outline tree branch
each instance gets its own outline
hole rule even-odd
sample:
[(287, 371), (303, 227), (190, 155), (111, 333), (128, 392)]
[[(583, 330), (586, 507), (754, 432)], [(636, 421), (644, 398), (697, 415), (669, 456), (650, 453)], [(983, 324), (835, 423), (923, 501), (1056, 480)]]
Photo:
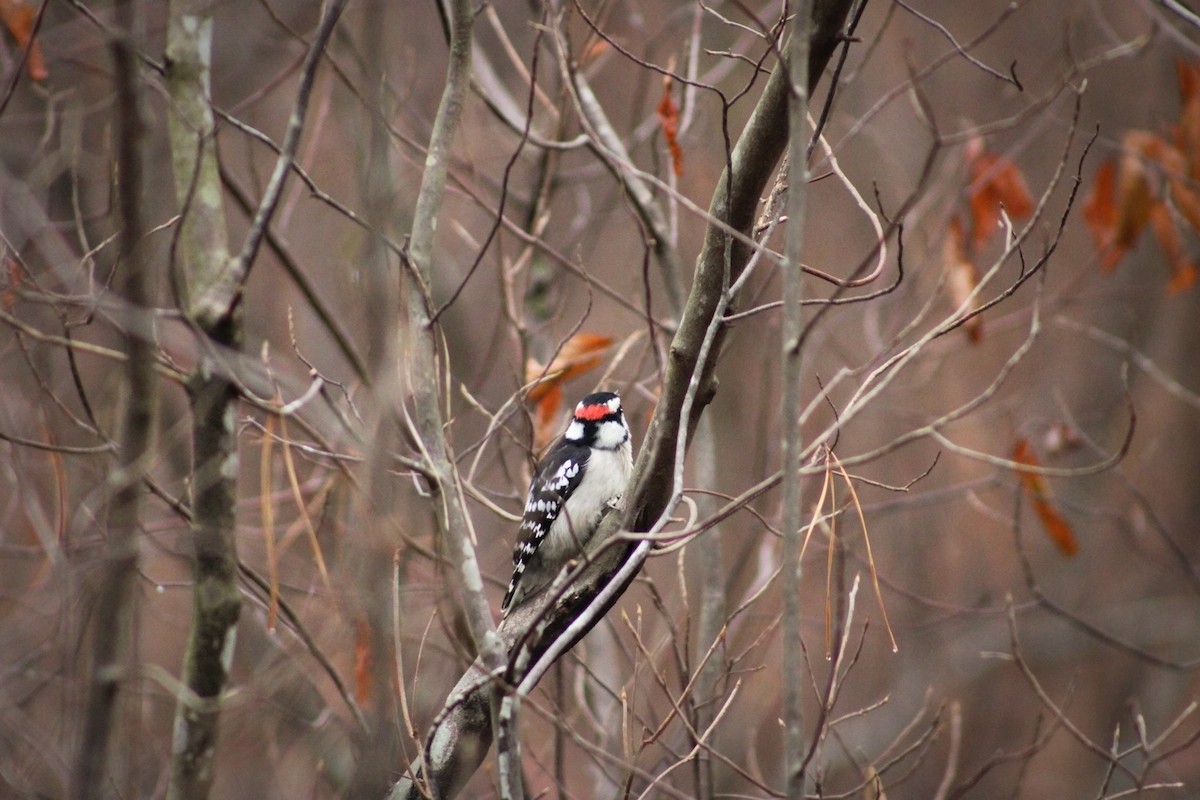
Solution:
[(803, 682), (797, 665), (804, 663), (801, 604), (803, 519), (801, 473), (804, 449), (801, 422), (802, 339), (804, 331), (802, 252), (808, 177), (808, 136), (805, 125), (808, 114), (808, 54), (812, 7), (809, 0), (800, 0), (793, 15), (787, 57), (790, 86), (788, 109), (788, 170), (786, 248), (784, 266), (781, 371), (782, 394), (781, 411), (783, 491), (782, 498), (783, 543), (781, 557), (783, 603), (781, 674), (785, 736), (785, 790), (788, 800), (801, 800), (805, 795), (805, 732), (803, 724)]
[(469, 532), (469, 518), (462, 502), (461, 489), (445, 435), (439, 390), (441, 382), (435, 343), (436, 333), (431, 323), (432, 305), (428, 290), (431, 285), (434, 236), (450, 163), (450, 149), (459, 125), (470, 71), (472, 12), (468, 0), (453, 0), (451, 11), (451, 40), (446, 82), (431, 135), (425, 172), (416, 202), (404, 286), (409, 332), (402, 357), (405, 385), (413, 399), (412, 431), (419, 441), (433, 484), (431, 488), (437, 495), (435, 505), (440, 531), (460, 565), (467, 620), (478, 653), (491, 655), (491, 666), (498, 666), (502, 658), (494, 643), (494, 625)]
[(158, 384), (153, 343), (141, 320), (156, 295), (156, 282), (143, 253), (142, 240), (146, 227), (143, 215), (143, 169), (142, 152), (144, 129), (139, 87), (138, 64), (132, 34), (135, 27), (135, 12), (131, 1), (116, 6), (117, 31), (112, 41), (116, 94), (117, 164), (120, 260), (123, 271), (121, 290), (124, 302), (112, 313), (120, 325), (128, 358), (124, 369), (127, 395), (120, 435), (118, 465), (108, 479), (109, 500), (106, 550), (102, 581), (95, 601), (91, 684), (83, 725), (83, 733), (72, 778), (71, 798), (85, 800), (106, 795), (111, 780), (107, 773), (108, 744), (113, 730), (118, 693), (126, 675), (126, 650), (130, 639), (139, 556), (138, 534), (144, 496), (142, 481), (153, 457)]
[(459, 479), (446, 437), (439, 390), (441, 383), (435, 343), (437, 334), (431, 322), (434, 307), (430, 296), (434, 235), (450, 164), (450, 149), (461, 117), (470, 71), (472, 13), (469, 0), (453, 0), (450, 4), (450, 43), (446, 82), (432, 130), (423, 178), (416, 202), (403, 287), (408, 329), (401, 354), (404, 388), (412, 397), (412, 415), (403, 409), (410, 431), (422, 450), (440, 533), (447, 543), (452, 562), (459, 565), (458, 579), (467, 622), (479, 659), (464, 677), (472, 688), (462, 696), (452, 692), (447, 707), (467, 720), (463, 725), (444, 728), (428, 739), (422, 760), (430, 766), (426, 774), (399, 781), (390, 795), (420, 797), (427, 791), (435, 797), (451, 797), (459, 791), (486, 754), (491, 742), (493, 695), (490, 676), (503, 666), (503, 650), (496, 633), (470, 533), (470, 521), (463, 503)]
[[(749, 238), (759, 202), (787, 142), (787, 81), (784, 68), (775, 70), (733, 152), (709, 206), (712, 217), (685, 310), (672, 344), (662, 394), (637, 461), (623, 512), (606, 517), (578, 567), (564, 580), (508, 615), (497, 632), (500, 644), (509, 654), (508, 681), (522, 683), (522, 692), (528, 691), (552, 661), (575, 644), (619, 597), (637, 573), (649, 552), (649, 539), (630, 547), (630, 538), (616, 536), (618, 530), (647, 531), (664, 515), (674, 493), (681, 435), (686, 443), (715, 389), (713, 374), (724, 337), (720, 314), (729, 301), (726, 290), (748, 264), (749, 250), (724, 231), (728, 227)], [(477, 660), (451, 692), (441, 714), (430, 728), (427, 769), (416, 768), (393, 787), (390, 798), (420, 798), (423, 785), (437, 798), (454, 797), (482, 761), (493, 738), (489, 713), (493, 688)], [(818, 0), (814, 11), (809, 62), (810, 85), (822, 73), (838, 42), (851, 0)], [(531, 672), (520, 676), (510, 667), (526, 659)]]
[(241, 296), (239, 289), (244, 283), (281, 197), (285, 181), (292, 167), (302, 131), (316, 70), (337, 21), (345, 4), (345, 0), (326, 0), (321, 18), (302, 67), (296, 99), (273, 172), (239, 254), (225, 273), (219, 292), (213, 298), (214, 308), (199, 310), (198, 316), (214, 313), (219, 314), (222, 308), (231, 307)]
[[(223, 373), (208, 346), (188, 384), (192, 415), (192, 480), (193, 606), (176, 710), (167, 796), (173, 800), (204, 800), (211, 791), (220, 714), (220, 697), (227, 686), (242, 598), (237, 584), (236, 517), (238, 454), (234, 422), (239, 393), (234, 383)], [(170, 100), (168, 121), (176, 194), (182, 217), (178, 231), (176, 281), (183, 313), (219, 350), (239, 350), (242, 343), (242, 315), (237, 312), (235, 298), (243, 291), (240, 277), (232, 273), (219, 170), (215, 149), (213, 113), (210, 98), (213, 18), (211, 5), (201, 0), (173, 0), (169, 8), (166, 75)]]

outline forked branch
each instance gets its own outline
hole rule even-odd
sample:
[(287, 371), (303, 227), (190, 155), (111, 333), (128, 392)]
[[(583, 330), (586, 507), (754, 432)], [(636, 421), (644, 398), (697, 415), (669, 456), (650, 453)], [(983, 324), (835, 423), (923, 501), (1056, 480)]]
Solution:
[[(731, 229), (750, 239), (759, 203), (787, 143), (788, 82), (785, 68), (777, 64), (744, 131), (730, 154), (710, 205), (710, 221), (688, 300), (670, 351), (662, 393), (635, 468), (622, 514), (610, 514), (595, 536), (583, 563), (560, 587), (513, 611), (497, 632), (510, 658), (502, 685), (528, 691), (552, 661), (573, 646), (607, 611), (636, 575), (651, 548), (648, 539), (631, 544), (619, 531), (651, 531), (669, 514), (678, 497), (676, 485), (687, 443), (714, 391), (713, 372), (723, 345), (722, 316), (728, 305), (727, 288), (743, 272), (750, 252), (725, 231)], [(487, 714), (496, 684), (476, 662), (453, 690), (428, 735), (423, 770), (417, 765), (393, 787), (390, 798), (454, 797), (482, 762), (493, 737), (491, 714)], [(820, 76), (839, 42), (851, 0), (820, 0), (814, 4), (809, 53), (809, 90)], [(527, 672), (512, 669), (519, 661), (530, 665)]]

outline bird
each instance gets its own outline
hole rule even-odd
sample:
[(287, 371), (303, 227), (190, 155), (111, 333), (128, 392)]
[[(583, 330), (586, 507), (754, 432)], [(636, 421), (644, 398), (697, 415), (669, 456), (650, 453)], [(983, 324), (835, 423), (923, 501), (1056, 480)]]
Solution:
[(513, 558), (512, 578), (501, 605), (503, 616), (551, 583), (563, 566), (579, 554), (595, 532), (606, 510), (618, 506), (632, 471), (633, 457), (632, 437), (617, 392), (590, 393), (579, 401), (565, 430), (537, 464), (528, 492)]

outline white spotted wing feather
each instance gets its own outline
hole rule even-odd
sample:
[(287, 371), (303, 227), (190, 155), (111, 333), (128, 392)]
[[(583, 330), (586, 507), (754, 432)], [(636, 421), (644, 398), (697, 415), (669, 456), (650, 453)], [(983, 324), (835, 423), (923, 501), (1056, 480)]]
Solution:
[[(614, 449), (602, 449), (563, 443), (541, 464), (530, 488), (519, 531), (519, 543), (513, 554), (514, 569), (513, 578), (502, 604), (505, 612), (550, 582), (565, 563), (578, 553), (594, 532), (605, 509), (618, 502), (630, 475), (632, 466), (632, 448), (625, 426), (619, 425), (622, 441), (616, 440)], [(607, 423), (601, 425), (601, 436), (605, 435)]]

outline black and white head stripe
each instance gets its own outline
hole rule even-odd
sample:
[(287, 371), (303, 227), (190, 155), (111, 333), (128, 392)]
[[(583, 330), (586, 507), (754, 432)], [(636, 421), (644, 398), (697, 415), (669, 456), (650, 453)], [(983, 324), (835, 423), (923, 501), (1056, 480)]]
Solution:
[(624, 417), (619, 396), (611, 392), (598, 392), (586, 396), (577, 405), (571, 422), (563, 436), (566, 441), (583, 443), (589, 446), (607, 450), (614, 449), (629, 439), (629, 432)]
[(584, 397), (577, 405), (574, 414), (574, 419), (581, 420), (599, 421), (607, 418), (615, 418), (621, 414), (621, 405), (619, 396), (615, 393), (609, 392), (597, 392)]

